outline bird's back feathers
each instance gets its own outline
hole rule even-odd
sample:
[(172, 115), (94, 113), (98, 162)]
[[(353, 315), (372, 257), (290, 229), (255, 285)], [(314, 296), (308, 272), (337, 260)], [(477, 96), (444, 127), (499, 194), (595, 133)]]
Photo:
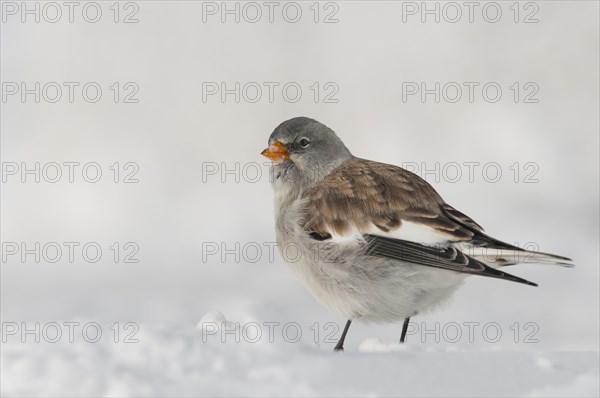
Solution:
[(530, 282), (495, 269), (493, 267), (516, 264), (526, 259), (553, 264), (570, 265), (570, 259), (546, 253), (531, 252), (495, 239), (486, 234), (481, 226), (469, 217), (446, 203), (430, 184), (415, 174), (396, 166), (355, 158), (345, 162), (320, 181), (303, 192), (305, 204), (304, 230), (319, 240), (330, 240), (337, 242), (347, 239), (361, 239), (367, 242), (368, 254), (404, 260), (412, 263), (509, 280), (534, 285)]

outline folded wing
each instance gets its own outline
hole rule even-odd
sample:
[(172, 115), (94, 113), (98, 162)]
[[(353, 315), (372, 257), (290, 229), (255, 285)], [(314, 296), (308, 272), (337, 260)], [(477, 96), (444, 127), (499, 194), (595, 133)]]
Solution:
[(441, 247), (427, 246), (412, 242), (372, 235), (365, 235), (365, 240), (366, 244), (365, 251), (365, 255), (384, 257), (404, 262), (426, 266), (440, 268), (452, 271), (502, 279), (534, 286), (537, 286), (537, 284), (501, 271), (491, 267), (464, 254), (453, 246)]
[[(469, 217), (445, 203), (438, 193), (424, 180), (415, 174), (396, 166), (355, 158), (344, 163), (304, 193), (305, 209), (304, 228), (313, 239), (337, 241), (348, 240), (366, 242), (365, 250), (368, 255), (390, 258), (411, 263), (454, 271), (509, 280), (530, 285), (534, 284), (491, 267), (514, 264), (519, 261), (512, 261), (498, 255), (489, 263), (482, 254), (482, 249), (518, 253), (532, 253), (494, 239), (485, 234), (482, 227)], [(538, 256), (552, 263), (567, 264), (568, 258), (542, 253)]]

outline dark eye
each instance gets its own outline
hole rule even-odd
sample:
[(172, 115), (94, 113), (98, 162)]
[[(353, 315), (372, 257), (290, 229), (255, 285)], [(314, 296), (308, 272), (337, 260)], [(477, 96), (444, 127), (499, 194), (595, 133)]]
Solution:
[(298, 141), (298, 145), (302, 148), (305, 148), (309, 146), (310, 145), (310, 141), (308, 139), (304, 138), (303, 138)]

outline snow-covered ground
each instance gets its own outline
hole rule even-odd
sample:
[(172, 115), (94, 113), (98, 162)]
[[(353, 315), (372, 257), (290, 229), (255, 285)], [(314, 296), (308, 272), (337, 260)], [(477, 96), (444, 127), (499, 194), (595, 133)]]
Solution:
[[(9, 396), (183, 396), (454, 396), (595, 397), (599, 396), (599, 379), (598, 352), (572, 351), (517, 351), (493, 349), (464, 350), (456, 347), (436, 348), (415, 342), (402, 345), (373, 338), (363, 340), (356, 346), (348, 345), (344, 353), (333, 352), (330, 347), (304, 341), (294, 343), (291, 335), (288, 342), (281, 338), (281, 329), (274, 328), (272, 343), (266, 335), (258, 340), (256, 332), (237, 330), (240, 343), (236, 343), (235, 320), (228, 320), (219, 313), (211, 313), (203, 317), (197, 328), (185, 328), (170, 324), (141, 324), (134, 337), (139, 342), (115, 342), (112, 332), (105, 335), (96, 343), (87, 342), (76, 334), (72, 343), (66, 338), (55, 343), (30, 341), (24, 344), (12, 335), (2, 349), (2, 396)], [(213, 325), (222, 325), (224, 329), (220, 330)]]

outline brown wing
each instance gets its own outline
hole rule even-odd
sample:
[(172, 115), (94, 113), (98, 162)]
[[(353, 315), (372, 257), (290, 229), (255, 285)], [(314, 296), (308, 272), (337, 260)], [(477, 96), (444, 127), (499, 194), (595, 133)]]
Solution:
[(367, 231), (374, 223), (381, 231), (388, 232), (399, 228), (403, 221), (407, 221), (428, 226), (452, 240), (462, 241), (471, 239), (477, 231), (482, 231), (481, 227), (467, 216), (447, 205), (436, 191), (423, 179), (411, 172), (396, 166), (355, 158), (344, 163), (333, 171), (324, 179), (306, 191), (303, 195), (307, 202), (306, 207), (305, 229), (318, 235), (325, 236), (330, 232), (343, 235), (355, 228), (360, 231)]
[[(454, 246), (435, 246), (388, 237), (386, 233), (400, 228), (405, 221), (421, 224), (430, 227), (449, 241), (467, 241), (471, 244), (506, 245), (487, 236), (476, 222), (447, 204), (431, 186), (417, 175), (396, 166), (359, 159), (353, 159), (341, 165), (320, 182), (306, 191), (303, 196), (306, 201), (305, 229), (315, 240), (326, 240), (332, 238), (331, 233), (343, 235), (355, 229), (363, 234), (365, 255), (379, 256), (411, 263), (465, 273), (503, 279), (535, 286), (536, 284), (493, 268), (463, 253)], [(368, 232), (374, 223), (383, 233), (375, 235)]]

